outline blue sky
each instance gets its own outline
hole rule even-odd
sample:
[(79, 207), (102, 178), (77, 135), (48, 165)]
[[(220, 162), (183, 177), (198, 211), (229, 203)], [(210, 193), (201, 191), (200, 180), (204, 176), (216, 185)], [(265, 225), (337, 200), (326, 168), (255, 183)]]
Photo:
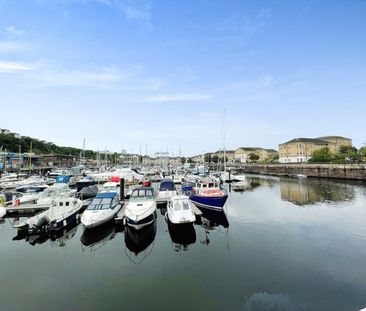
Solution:
[(240, 146), (258, 146), (277, 149), (278, 144), (296, 137), (315, 137), (327, 135), (340, 135), (352, 138), (356, 148), (366, 143), (365, 125), (366, 101), (366, 1), (358, 0), (340, 1), (240, 0), (27, 0), (12, 1), (0, 0), (0, 100), (1, 114), (0, 127), (63, 145), (81, 147), (85, 137), (87, 148), (118, 151), (123, 148), (131, 152), (145, 152), (146, 143), (149, 154), (167, 150), (178, 155), (180, 144), (184, 156), (222, 149), (224, 132), (226, 149), (234, 149)]

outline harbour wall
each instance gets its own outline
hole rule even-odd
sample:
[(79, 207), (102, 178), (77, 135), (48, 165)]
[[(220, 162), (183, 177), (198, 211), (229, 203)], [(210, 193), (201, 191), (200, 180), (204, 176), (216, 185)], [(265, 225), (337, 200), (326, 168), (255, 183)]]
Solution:
[(295, 176), (299, 174), (305, 175), (309, 177), (328, 178), (359, 180), (366, 181), (366, 164), (307, 164), (303, 163), (303, 164), (248, 164), (239, 166), (237, 169), (245, 173), (284, 176)]

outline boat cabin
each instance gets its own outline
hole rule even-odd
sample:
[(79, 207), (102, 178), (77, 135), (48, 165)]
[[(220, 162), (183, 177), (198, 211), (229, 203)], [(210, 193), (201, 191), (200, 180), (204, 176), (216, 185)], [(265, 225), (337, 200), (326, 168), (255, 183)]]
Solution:
[(134, 189), (131, 194), (130, 199), (132, 201), (146, 199), (154, 199), (154, 189), (151, 187), (139, 187), (135, 189)]
[(87, 210), (101, 210), (112, 209), (112, 210), (116, 208), (119, 202), (118, 196), (116, 192), (102, 192), (104, 193), (99, 193), (93, 200), (91, 204), (87, 207)]

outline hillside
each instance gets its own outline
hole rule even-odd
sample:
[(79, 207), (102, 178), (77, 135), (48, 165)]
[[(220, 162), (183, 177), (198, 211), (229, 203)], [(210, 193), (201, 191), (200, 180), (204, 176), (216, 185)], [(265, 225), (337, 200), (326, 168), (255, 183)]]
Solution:
[[(56, 154), (67, 155), (80, 156), (81, 148), (58, 146), (53, 143), (26, 136), (22, 136), (5, 129), (0, 129), (0, 148), (2, 148), (2, 151), (14, 152), (18, 153), (21, 147), (21, 152), (29, 152), (31, 148), (33, 153), (40, 154)], [(84, 155), (88, 158), (95, 157), (97, 153), (92, 150), (86, 150)]]

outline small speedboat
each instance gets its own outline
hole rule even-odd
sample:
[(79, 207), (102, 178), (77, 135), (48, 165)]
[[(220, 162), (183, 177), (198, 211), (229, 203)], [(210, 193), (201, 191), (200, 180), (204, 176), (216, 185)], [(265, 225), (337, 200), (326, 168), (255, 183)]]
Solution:
[(125, 217), (127, 225), (132, 227), (136, 229), (140, 229), (147, 225), (152, 223), (156, 217), (156, 212), (157, 206), (154, 197), (154, 189), (151, 187), (139, 187), (134, 189), (132, 193), (129, 201), (126, 207), (125, 213)]
[(298, 174), (295, 176), (299, 179), (305, 179), (308, 177), (306, 175), (302, 174)]
[(174, 197), (168, 202), (167, 207), (167, 217), (171, 223), (176, 224), (178, 224), (193, 223), (196, 219), (195, 215), (192, 210), (191, 205), (192, 204), (189, 200), (189, 197), (184, 195), (179, 195)]
[(173, 197), (177, 195), (177, 191), (174, 182), (170, 179), (165, 179), (161, 181), (158, 193), (156, 200), (157, 203), (166, 203)]
[(91, 203), (84, 212), (81, 218), (81, 223), (87, 228), (93, 228), (101, 225), (113, 219), (120, 210), (122, 206), (119, 200), (117, 192), (101, 192), (95, 197)]
[(25, 223), (28, 228), (28, 233), (34, 233), (44, 231), (53, 231), (61, 229), (65, 227), (69, 224), (76, 221), (79, 217), (79, 213), (82, 207), (82, 201), (76, 198), (72, 197), (61, 197), (53, 201), (50, 207), (46, 210), (34, 216), (29, 218)]

